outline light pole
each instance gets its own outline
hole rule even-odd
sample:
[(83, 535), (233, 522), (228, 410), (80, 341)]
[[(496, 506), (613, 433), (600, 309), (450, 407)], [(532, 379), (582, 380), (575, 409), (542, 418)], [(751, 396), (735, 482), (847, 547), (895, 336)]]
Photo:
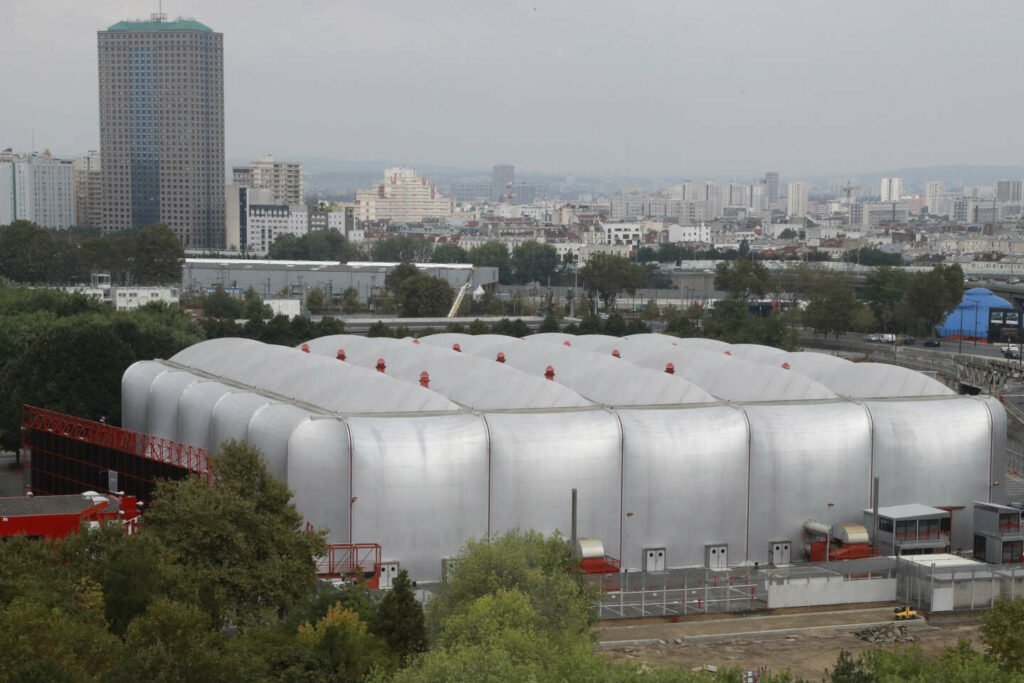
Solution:
[(828, 524), (826, 546), (826, 569), (829, 569), (830, 559), (830, 546), (832, 531), (832, 509), (835, 503), (831, 502), (827, 502), (828, 516)]

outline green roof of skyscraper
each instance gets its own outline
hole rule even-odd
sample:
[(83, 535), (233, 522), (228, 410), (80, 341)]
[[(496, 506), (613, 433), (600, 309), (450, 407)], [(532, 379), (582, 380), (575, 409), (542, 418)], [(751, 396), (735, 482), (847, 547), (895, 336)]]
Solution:
[(129, 20), (121, 21), (109, 27), (107, 31), (189, 31), (214, 32), (211, 28), (193, 19), (181, 19), (174, 21), (151, 21), (143, 20), (133, 21)]

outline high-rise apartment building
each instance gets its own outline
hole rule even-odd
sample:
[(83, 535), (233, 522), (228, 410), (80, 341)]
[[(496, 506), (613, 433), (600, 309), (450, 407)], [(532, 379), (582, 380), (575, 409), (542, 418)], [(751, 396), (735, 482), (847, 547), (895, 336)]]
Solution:
[(103, 231), (116, 232), (161, 222), (172, 228), (186, 248), (223, 248), (225, 240), (223, 35), (192, 19), (167, 20), (164, 14), (154, 14), (149, 21), (122, 21), (98, 33), (100, 124), (103, 188)]
[(899, 177), (883, 177), (881, 183), (880, 192), (881, 202), (896, 202), (900, 201), (903, 195), (903, 180)]
[(928, 212), (934, 215), (941, 215), (944, 202), (944, 189), (942, 181), (930, 181), (925, 183), (925, 204), (928, 209)]
[(764, 180), (767, 187), (768, 202), (776, 202), (779, 198), (779, 172), (766, 172), (765, 175)]
[(0, 152), (0, 225), (8, 224), (15, 220), (29, 220), (45, 228), (66, 229), (76, 225), (74, 171), (73, 162), (54, 158), (47, 152), (43, 154), (19, 154)]
[(403, 167), (386, 168), (384, 181), (375, 185), (371, 190), (356, 190), (356, 219), (363, 221), (388, 220), (401, 223), (417, 223), (429, 218), (439, 218), (451, 216), (454, 212), (454, 199), (442, 196), (426, 177), (418, 177), (415, 169)]
[(87, 154), (74, 159), (74, 180), (77, 228), (98, 229), (102, 227), (102, 171), (101, 156), (98, 151), (90, 150)]
[(278, 161), (271, 155), (264, 155), (247, 166), (234, 166), (233, 171), (233, 183), (239, 186), (270, 190), (272, 204), (301, 204), (304, 200), (304, 186), (301, 162)]
[(808, 184), (804, 182), (789, 182), (787, 188), (787, 213), (790, 218), (805, 218), (808, 212)]
[(497, 202), (505, 201), (508, 187), (515, 182), (515, 177), (514, 166), (510, 165), (494, 165), (492, 169), (491, 188), (490, 200)]
[(996, 200), (1003, 202), (1020, 202), (1022, 198), (1022, 182), (1011, 180), (999, 180), (996, 185)]

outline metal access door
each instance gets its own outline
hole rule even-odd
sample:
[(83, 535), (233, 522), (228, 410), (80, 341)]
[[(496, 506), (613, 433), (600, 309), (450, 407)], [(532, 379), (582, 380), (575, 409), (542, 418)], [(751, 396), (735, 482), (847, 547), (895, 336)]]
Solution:
[(723, 570), (728, 568), (728, 563), (727, 544), (710, 544), (705, 546), (705, 555), (706, 565), (709, 569), (716, 570)]
[(786, 565), (791, 563), (791, 542), (788, 540), (777, 540), (770, 542), (769, 552), (772, 565)]
[(381, 564), (381, 572), (378, 587), (381, 589), (389, 589), (393, 586), (393, 582), (400, 570), (400, 562), (385, 562)]
[(664, 548), (646, 548), (644, 551), (644, 558), (643, 567), (644, 571), (664, 571), (666, 568), (666, 552)]

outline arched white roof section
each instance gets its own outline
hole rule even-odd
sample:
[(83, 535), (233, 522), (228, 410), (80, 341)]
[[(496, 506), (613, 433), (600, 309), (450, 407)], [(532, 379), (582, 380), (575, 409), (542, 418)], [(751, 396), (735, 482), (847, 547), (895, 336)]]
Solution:
[(306, 343), (311, 353), (336, 358), (339, 347), (345, 349), (347, 361), (375, 371), (378, 359), (385, 360), (385, 374), (419, 386), (422, 372), (428, 372), (430, 389), (462, 405), (481, 410), (588, 407), (594, 404), (563, 385), (521, 372), (508, 365), (468, 353), (462, 353), (409, 340), (358, 337), (353, 335), (333, 335), (312, 340)]
[(681, 377), (703, 388), (714, 396), (726, 401), (749, 402), (811, 400), (825, 400), (839, 398), (836, 394), (823, 385), (803, 375), (784, 369), (747, 361), (721, 353), (675, 347), (670, 350), (652, 350), (645, 357), (622, 359), (639, 366), (664, 371), (668, 362), (674, 366), (675, 376)]
[(498, 351), (504, 353), (507, 364), (529, 375), (541, 378), (549, 365), (554, 369), (554, 382), (565, 385), (588, 400), (607, 405), (621, 406), (693, 404), (715, 402), (714, 397), (700, 387), (678, 377), (643, 369), (612, 356), (575, 349), (555, 343), (529, 343), (496, 339), (467, 341), (463, 347), (463, 353), (470, 353), (490, 360), (496, 358)]
[(750, 344), (732, 344), (728, 350), (733, 357), (744, 360), (769, 365), (781, 366), (789, 352), (776, 348), (762, 345)]
[(156, 378), (168, 371), (168, 367), (156, 361), (140, 361), (131, 365), (125, 372), (122, 378), (122, 425), (124, 429), (145, 433), (149, 433), (148, 420), (148, 406), (151, 387)]
[(308, 354), (298, 350), (241, 339), (224, 338), (202, 342), (177, 353), (171, 361), (218, 377), (261, 389), (297, 401), (308, 403), (333, 412), (354, 414), (451, 411), (460, 407), (437, 393), (419, 386), (412, 386), (378, 372), (318, 355)]
[(956, 395), (953, 391), (941, 383), (919, 372), (895, 365), (865, 362), (867, 363), (850, 363), (849, 366), (835, 373), (824, 383), (837, 394), (854, 399), (917, 397), (934, 396), (949, 396)]

